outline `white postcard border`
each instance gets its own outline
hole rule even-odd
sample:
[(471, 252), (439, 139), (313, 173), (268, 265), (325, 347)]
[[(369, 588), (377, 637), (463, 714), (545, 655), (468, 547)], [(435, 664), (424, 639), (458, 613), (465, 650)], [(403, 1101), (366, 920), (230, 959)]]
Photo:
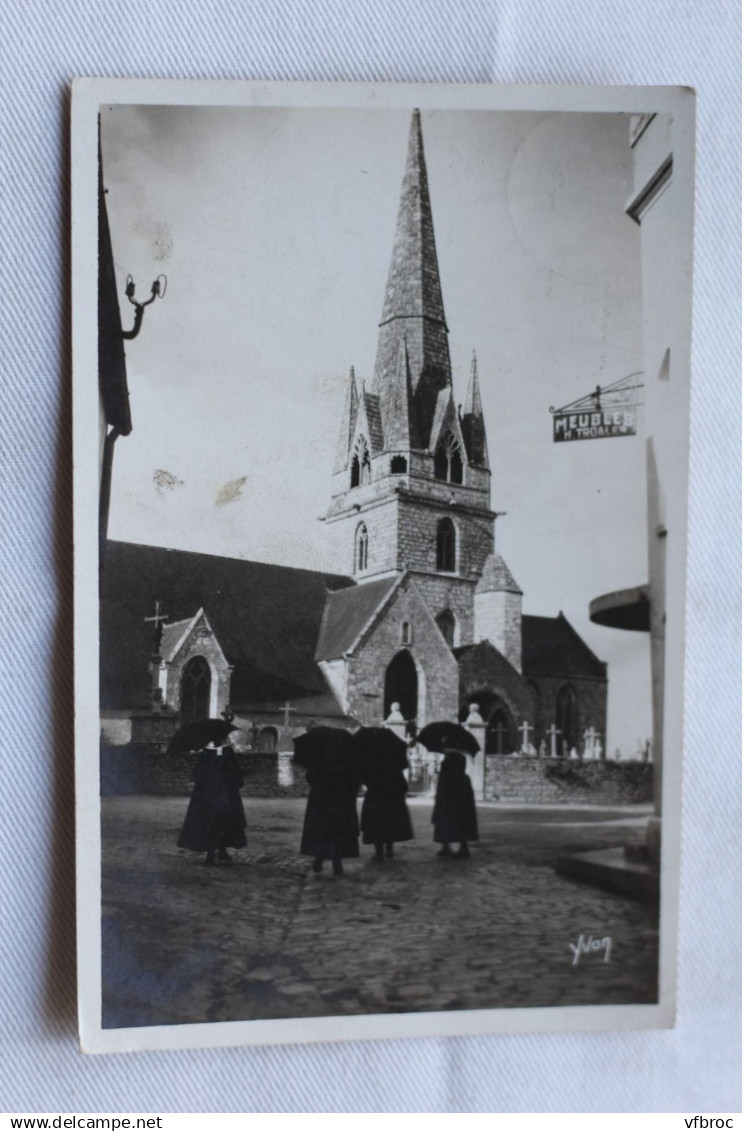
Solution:
[[(694, 93), (689, 88), (459, 85), (440, 84), (296, 83), (86, 78), (74, 81), (72, 111), (73, 419), (76, 830), (79, 1019), (82, 1051), (94, 1053), (387, 1038), (548, 1031), (591, 1031), (673, 1026), (676, 995), (682, 764), (680, 756), (665, 760), (663, 787), (663, 844), (661, 873), (659, 1002), (655, 1005), (589, 1006), (383, 1014), (105, 1029), (101, 1025), (101, 865), (99, 750), (97, 478), (98, 393), (97, 316), (97, 119), (99, 107), (108, 103), (177, 105), (387, 108), (643, 113), (664, 112), (673, 115), (675, 174), (681, 185), (680, 215), (684, 237), (691, 242), (694, 199)], [(686, 562), (682, 559), (669, 562), (665, 727), (665, 746), (681, 752), (683, 745), (684, 619)], [(680, 460), (686, 474), (675, 496), (675, 512), (686, 516), (689, 419), (689, 382), (683, 382), (677, 404)], [(686, 368), (690, 355), (692, 278), (681, 280), (674, 345)]]

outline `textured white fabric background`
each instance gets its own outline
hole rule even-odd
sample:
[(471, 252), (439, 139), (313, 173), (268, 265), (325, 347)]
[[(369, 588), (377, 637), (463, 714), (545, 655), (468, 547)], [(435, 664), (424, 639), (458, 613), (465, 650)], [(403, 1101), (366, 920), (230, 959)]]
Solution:
[[(5, 1111), (453, 1111), (739, 1111), (739, 826), (740, 791), (739, 671), (739, 10), (735, 0), (313, 0), (189, 3), (174, 0), (1, 0), (3, 56), (2, 173), (2, 451), (2, 688), (2, 929), (0, 1107)], [(687, 681), (688, 692), (678, 1026), (667, 1032), (545, 1035), (82, 1057), (77, 1051), (74, 972), (72, 642), (67, 84), (76, 75), (230, 78), (689, 84), (699, 91)]]

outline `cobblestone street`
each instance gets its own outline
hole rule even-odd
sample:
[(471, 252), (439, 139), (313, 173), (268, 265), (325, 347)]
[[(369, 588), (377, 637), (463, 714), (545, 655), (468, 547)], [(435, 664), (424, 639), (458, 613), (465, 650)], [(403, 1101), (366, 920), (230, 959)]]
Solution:
[[(558, 876), (553, 866), (557, 852), (643, 842), (647, 808), (616, 810), (562, 807), (542, 810), (479, 804), (480, 839), (469, 861), (437, 860), (431, 833), (431, 803), (417, 800), (409, 804), (417, 839), (397, 847), (394, 860), (376, 865), (366, 845), (359, 860), (347, 861), (343, 877), (311, 874), (309, 860), (298, 855), (304, 801), (246, 799), (248, 848), (236, 853), (234, 864), (205, 868), (202, 858), (175, 847), (187, 803), (185, 798), (111, 797), (103, 799), (103, 1025), (111, 1027), (373, 1012), (655, 1002), (658, 934), (656, 908)], [(580, 937), (612, 938), (609, 962), (602, 952), (582, 954), (575, 966), (570, 946)]]

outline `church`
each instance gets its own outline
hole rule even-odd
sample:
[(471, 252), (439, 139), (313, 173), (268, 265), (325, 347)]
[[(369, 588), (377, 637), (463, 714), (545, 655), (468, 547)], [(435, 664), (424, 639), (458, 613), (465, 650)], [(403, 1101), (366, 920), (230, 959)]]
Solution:
[(412, 736), (430, 720), (465, 718), (474, 702), (484, 720), (486, 754), (584, 752), (587, 732), (605, 749), (607, 670), (561, 613), (554, 617), (524, 615), (520, 586), (495, 548), (489, 457), (476, 356), (472, 358), (468, 388), (462, 406), (455, 399), (419, 112), (414, 111), (373, 374), (367, 383), (350, 371), (330, 482), (330, 501), (323, 519), (335, 574), (114, 541), (107, 545), (101, 592), (101, 734), (111, 743), (164, 741), (176, 726), (191, 719), (233, 712), (251, 750), (286, 751), (310, 719), (339, 726), (378, 725), (394, 720)]

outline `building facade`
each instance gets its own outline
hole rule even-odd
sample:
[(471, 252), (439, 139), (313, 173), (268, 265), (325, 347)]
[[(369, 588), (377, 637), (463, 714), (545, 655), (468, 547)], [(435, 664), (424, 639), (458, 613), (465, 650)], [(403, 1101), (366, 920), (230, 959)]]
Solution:
[[(523, 616), (521, 589), (495, 547), (489, 459), (476, 355), (462, 408), (456, 405), (419, 112), (414, 110), (372, 379), (367, 384), (350, 371), (331, 479), (331, 498), (324, 519), (331, 558), (340, 573), (327, 574), (149, 547), (111, 544), (105, 576), (102, 607), (102, 696), (110, 721), (131, 711), (132, 667), (139, 667), (140, 710), (163, 712), (174, 720), (231, 708), (259, 746), (291, 749), (291, 738), (313, 718), (338, 725), (380, 725), (394, 716), (412, 735), (430, 720), (465, 718), (475, 702), (485, 722), (486, 753), (596, 754), (605, 747), (607, 672), (565, 618)], [(147, 620), (157, 600), (170, 618), (153, 649)]]

